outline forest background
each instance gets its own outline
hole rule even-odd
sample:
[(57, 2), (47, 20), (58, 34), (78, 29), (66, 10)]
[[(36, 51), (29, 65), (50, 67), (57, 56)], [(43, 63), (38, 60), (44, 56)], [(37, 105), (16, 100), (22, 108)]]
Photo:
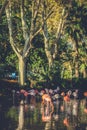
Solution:
[(40, 88), (43, 87), (53, 87), (60, 86), (64, 88), (68, 87), (72, 88), (77, 87), (86, 88), (87, 84), (87, 1), (85, 0), (5, 0), (1, 0), (0, 3), (0, 77), (1, 79), (5, 78), (9, 79), (16, 78), (20, 86), (27, 86)]

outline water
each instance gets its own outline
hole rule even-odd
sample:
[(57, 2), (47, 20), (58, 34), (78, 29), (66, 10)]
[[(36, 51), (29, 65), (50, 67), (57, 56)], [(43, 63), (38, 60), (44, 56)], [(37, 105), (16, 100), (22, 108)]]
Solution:
[[(7, 100), (6, 104), (3, 104), (3, 102), (0, 106), (0, 130), (35, 130), (87, 130), (87, 113), (83, 110), (85, 110), (85, 99), (81, 100), (72, 100), (69, 102), (59, 101), (55, 103), (54, 104), (54, 110), (51, 114), (51, 110), (50, 107), (46, 106), (42, 106), (40, 102), (39, 102), (35, 104), (24, 104), (21, 100), (20, 104), (16, 105), (12, 103), (14, 103)], [(10, 102), (10, 104), (8, 103)]]

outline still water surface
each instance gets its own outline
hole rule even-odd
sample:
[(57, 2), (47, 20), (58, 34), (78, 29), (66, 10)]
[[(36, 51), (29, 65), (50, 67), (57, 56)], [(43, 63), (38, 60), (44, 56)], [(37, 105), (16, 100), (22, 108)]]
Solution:
[(87, 130), (87, 113), (84, 112), (85, 105), (84, 104), (85, 101), (83, 100), (71, 100), (70, 102), (66, 103), (63, 101), (59, 101), (56, 103), (54, 103), (54, 110), (52, 113), (49, 107), (46, 108), (46, 106), (43, 107), (40, 102), (39, 102), (35, 104), (22, 104), (22, 103), (19, 105), (11, 105), (11, 104), (7, 106), (0, 106), (0, 119), (1, 117), (0, 126), (0, 130), (36, 130), (34, 129), (39, 130)]

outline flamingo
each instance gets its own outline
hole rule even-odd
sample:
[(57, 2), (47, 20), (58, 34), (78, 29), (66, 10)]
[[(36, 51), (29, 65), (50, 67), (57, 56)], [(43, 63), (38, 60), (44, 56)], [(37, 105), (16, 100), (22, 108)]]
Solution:
[(47, 94), (43, 94), (42, 97), (42, 104), (46, 103), (44, 102), (46, 101), (52, 103), (52, 101), (49, 95)]
[(64, 101), (66, 102), (70, 102), (70, 97), (67, 95), (64, 96)]

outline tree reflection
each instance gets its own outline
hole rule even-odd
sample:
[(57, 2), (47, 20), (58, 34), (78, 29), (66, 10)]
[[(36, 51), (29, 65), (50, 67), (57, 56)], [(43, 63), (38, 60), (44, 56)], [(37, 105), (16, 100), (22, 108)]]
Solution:
[(15, 130), (23, 130), (24, 122), (24, 104), (23, 100), (21, 100), (19, 108), (19, 116), (18, 120), (19, 118), (18, 123), (18, 128)]
[[(64, 101), (56, 102), (58, 103), (54, 104), (51, 102), (50, 101), (52, 100), (48, 100), (48, 103), (45, 99), (44, 103), (39, 104), (41, 103), (35, 105), (35, 107), (33, 103), (34, 108), (33, 106), (32, 108), (32, 103), (30, 104), (25, 104), (25, 102), (21, 101), (19, 106), (12, 106), (9, 110), (7, 114), (7, 119), (10, 121), (6, 122), (9, 124), (5, 126), (8, 127), (5, 129), (22, 130), (27, 129), (34, 130), (35, 128), (39, 130), (40, 129), (49, 130), (53, 129), (52, 130), (62, 129), (63, 130), (86, 130), (87, 128), (87, 113), (84, 112), (84, 110), (86, 106), (86, 100), (84, 99), (80, 101), (76, 99), (72, 100), (69, 100), (71, 101), (66, 103)], [(63, 109), (61, 111), (61, 104)], [(10, 123), (7, 122), (11, 121), (10, 122)]]

